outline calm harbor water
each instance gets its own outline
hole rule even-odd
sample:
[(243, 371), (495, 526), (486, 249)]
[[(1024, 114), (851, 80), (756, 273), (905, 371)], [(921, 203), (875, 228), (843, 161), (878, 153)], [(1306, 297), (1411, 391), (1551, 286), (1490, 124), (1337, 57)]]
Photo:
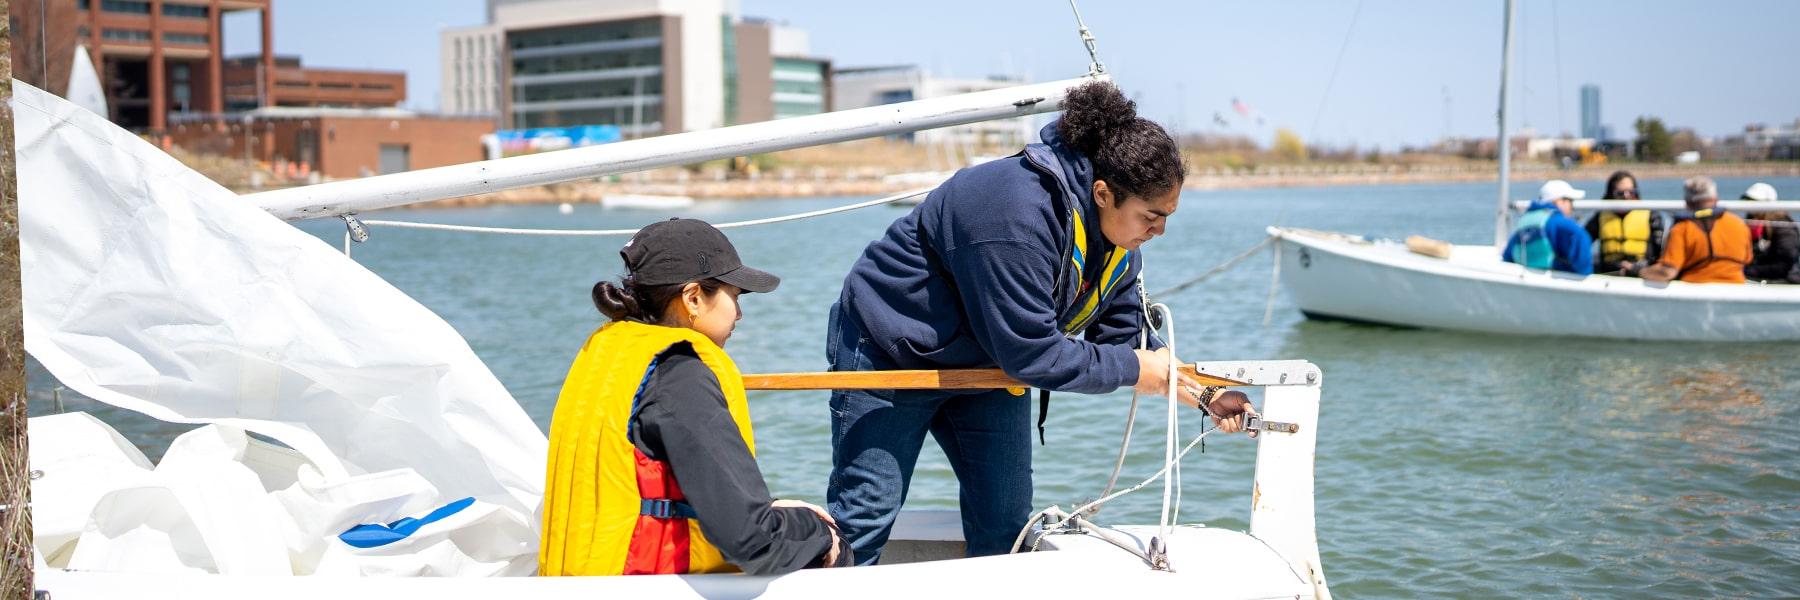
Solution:
[[(1326, 572), (1340, 597), (1531, 596), (1792, 597), (1800, 589), (1800, 344), (1677, 344), (1493, 336), (1307, 321), (1278, 294), (1271, 323), (1262, 323), (1271, 278), (1268, 253), (1202, 285), (1165, 299), (1178, 318), (1177, 352), (1184, 360), (1307, 359), (1325, 373), (1317, 465), (1318, 532)], [(596, 279), (620, 275), (619, 238), (541, 238), (375, 228), (371, 242), (354, 247), (354, 257), (454, 325), (538, 424), (546, 429), (568, 361), (601, 319), (587, 298)], [(1488, 241), (1494, 201), (1492, 184), (1187, 192), (1166, 236), (1146, 246), (1148, 288), (1161, 290), (1209, 268), (1264, 238), (1263, 227), (1275, 223), (1387, 237), (1421, 234), (1465, 244)], [(747, 262), (784, 276), (778, 293), (745, 297), (746, 316), (728, 347), (745, 372), (822, 370), (825, 315), (844, 274), (862, 248), (905, 209), (879, 207), (802, 222), (730, 231)], [(1104, 485), (1123, 429), (1129, 393), (1100, 396), (1057, 395), (1049, 422), (1049, 445), (1035, 448), (1036, 505), (1068, 504), (1096, 496)], [(760, 463), (776, 495), (820, 501), (829, 469), (828, 414), (824, 392), (753, 394)], [(1246, 528), (1255, 444), (1240, 437), (1214, 439), (1184, 462), (1183, 521), (1237, 529)], [(612, 228), (638, 226), (671, 215), (580, 206), (563, 216), (554, 205), (387, 211), (376, 218), (517, 227)], [(702, 202), (681, 214), (717, 222), (764, 217), (838, 205), (852, 198)], [(64, 391), (68, 409), (94, 411), (156, 457), (185, 426), (158, 423), (81, 400)], [(955, 479), (940, 452), (927, 442), (908, 506), (955, 508)], [(1123, 482), (1154, 472), (1162, 456), (1163, 414), (1160, 403), (1140, 414)], [(1144, 492), (1115, 501), (1100, 516), (1111, 523), (1154, 522), (1161, 495)], [(50, 413), (53, 382), (35, 363), (31, 375), (32, 414)], [(341, 222), (298, 224), (333, 245), (342, 244)], [(1643, 181), (1647, 198), (1679, 198), (1679, 181)], [(1784, 196), (1800, 196), (1800, 179), (1772, 179)], [(1720, 190), (1735, 197), (1750, 181), (1727, 179)], [(1183, 430), (1197, 434), (1201, 416), (1185, 414)], [(1540, 183), (1524, 180), (1514, 188), (1524, 198)], [(1579, 181), (1596, 198), (1602, 182)]]

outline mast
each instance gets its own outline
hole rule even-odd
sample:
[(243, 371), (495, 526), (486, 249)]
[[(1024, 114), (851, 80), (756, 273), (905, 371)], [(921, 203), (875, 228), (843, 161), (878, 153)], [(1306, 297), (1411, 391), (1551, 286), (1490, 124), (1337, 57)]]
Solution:
[(1110, 80), (1106, 75), (1092, 75), (1080, 78), (727, 127), (448, 166), (250, 194), (241, 197), (284, 220), (320, 218), (504, 190), (802, 147), (1058, 111), (1068, 91), (1089, 81)]
[(1515, 0), (1505, 0), (1505, 21), (1503, 27), (1503, 51), (1499, 92), (1499, 109), (1498, 113), (1499, 129), (1497, 150), (1499, 166), (1499, 189), (1495, 225), (1495, 247), (1504, 247), (1509, 236), (1508, 228), (1510, 181), (1510, 119), (1508, 85), (1512, 55)]

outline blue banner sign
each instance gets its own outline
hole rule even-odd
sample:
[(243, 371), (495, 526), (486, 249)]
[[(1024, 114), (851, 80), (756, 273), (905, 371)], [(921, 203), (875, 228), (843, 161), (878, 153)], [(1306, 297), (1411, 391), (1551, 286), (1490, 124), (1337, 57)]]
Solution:
[(496, 131), (496, 136), (503, 156), (510, 156), (588, 146), (619, 141), (623, 138), (620, 128), (612, 125), (588, 125), (590, 126), (556, 127)]

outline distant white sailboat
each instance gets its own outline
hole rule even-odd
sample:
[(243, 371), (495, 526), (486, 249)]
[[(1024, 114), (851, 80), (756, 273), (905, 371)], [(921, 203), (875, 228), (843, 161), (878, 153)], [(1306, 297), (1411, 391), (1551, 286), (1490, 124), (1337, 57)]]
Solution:
[(87, 49), (81, 44), (76, 44), (66, 98), (75, 104), (104, 117), (109, 115), (104, 88)]
[(1445, 259), (1416, 253), (1400, 242), (1303, 229), (1270, 227), (1268, 233), (1279, 238), (1280, 277), (1291, 298), (1308, 318), (1520, 335), (1696, 341), (1800, 341), (1800, 285), (1653, 283), (1637, 278), (1602, 275), (1584, 276), (1528, 268), (1501, 260), (1498, 247), (1482, 245), (1454, 245)]
[[(1511, 60), (1513, 3), (1507, 2), (1503, 49), (1499, 142), (1500, 182), (1494, 245), (1454, 245), (1432, 257), (1411, 251), (1401, 242), (1305, 229), (1270, 227), (1267, 232), (1276, 239), (1279, 277), (1302, 313), (1311, 318), (1507, 334), (1688, 341), (1800, 341), (1800, 285), (1653, 283), (1636, 278), (1601, 275), (1583, 276), (1527, 268), (1500, 259), (1509, 233), (1509, 212), (1515, 208), (1509, 197), (1510, 130), (1507, 83)], [(1576, 201), (1576, 210), (1681, 210), (1680, 203), (1663, 201)], [(1800, 202), (1755, 203), (1762, 210), (1800, 210)], [(1751, 206), (1743, 202), (1720, 202), (1721, 209), (1742, 210)]]
[(695, 204), (694, 198), (681, 195), (622, 194), (609, 194), (602, 197), (601, 203), (604, 208), (609, 209), (661, 210), (687, 208)]

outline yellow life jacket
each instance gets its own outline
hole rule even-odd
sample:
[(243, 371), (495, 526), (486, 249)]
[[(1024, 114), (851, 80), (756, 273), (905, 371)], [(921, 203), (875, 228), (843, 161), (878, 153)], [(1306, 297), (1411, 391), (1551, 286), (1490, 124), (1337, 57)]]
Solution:
[[(1131, 251), (1115, 246), (1105, 256), (1105, 268), (1097, 285), (1090, 285), (1086, 280), (1085, 273), (1088, 245), (1086, 226), (1081, 211), (1071, 207), (1070, 214), (1071, 220), (1070, 281), (1072, 285), (1068, 288), (1073, 295), (1073, 303), (1060, 316), (1060, 329), (1065, 336), (1074, 337), (1082, 334), (1098, 315), (1100, 305), (1113, 291), (1129, 271)], [(1040, 390), (1037, 426), (1040, 437), (1040, 444), (1044, 442), (1045, 428), (1049, 407), (1049, 390)], [(1024, 395), (1025, 387), (1007, 388), (1015, 396)]]
[(1072, 209), (1072, 245), (1070, 257), (1077, 308), (1074, 313), (1065, 316), (1061, 325), (1065, 335), (1077, 335), (1087, 327), (1097, 315), (1101, 301), (1113, 291), (1129, 269), (1131, 252), (1116, 246), (1107, 252), (1105, 267), (1098, 285), (1090, 286), (1084, 281), (1087, 245), (1087, 234), (1080, 210)]
[(1599, 238), (1602, 265), (1614, 265), (1623, 261), (1637, 261), (1643, 259), (1648, 251), (1648, 242), (1651, 236), (1651, 214), (1649, 210), (1640, 209), (1630, 211), (1622, 217), (1616, 213), (1608, 211), (1599, 214)]
[[(539, 575), (611, 575), (652, 572), (707, 573), (737, 571), (702, 534), (698, 520), (669, 510), (670, 503), (664, 499), (659, 513), (649, 508), (663, 495), (639, 487), (647, 466), (666, 474), (666, 463), (651, 460), (651, 466), (628, 438), (628, 426), (639, 391), (648, 380), (658, 356), (675, 344), (687, 343), (718, 379), (729, 411), (753, 456), (756, 449), (740, 371), (724, 351), (707, 337), (691, 329), (620, 321), (607, 324), (591, 335), (572, 364), (560, 394), (552, 422), (539, 559)], [(684, 506), (678, 488), (674, 490), (676, 505)], [(665, 538), (645, 540), (646, 530)]]

